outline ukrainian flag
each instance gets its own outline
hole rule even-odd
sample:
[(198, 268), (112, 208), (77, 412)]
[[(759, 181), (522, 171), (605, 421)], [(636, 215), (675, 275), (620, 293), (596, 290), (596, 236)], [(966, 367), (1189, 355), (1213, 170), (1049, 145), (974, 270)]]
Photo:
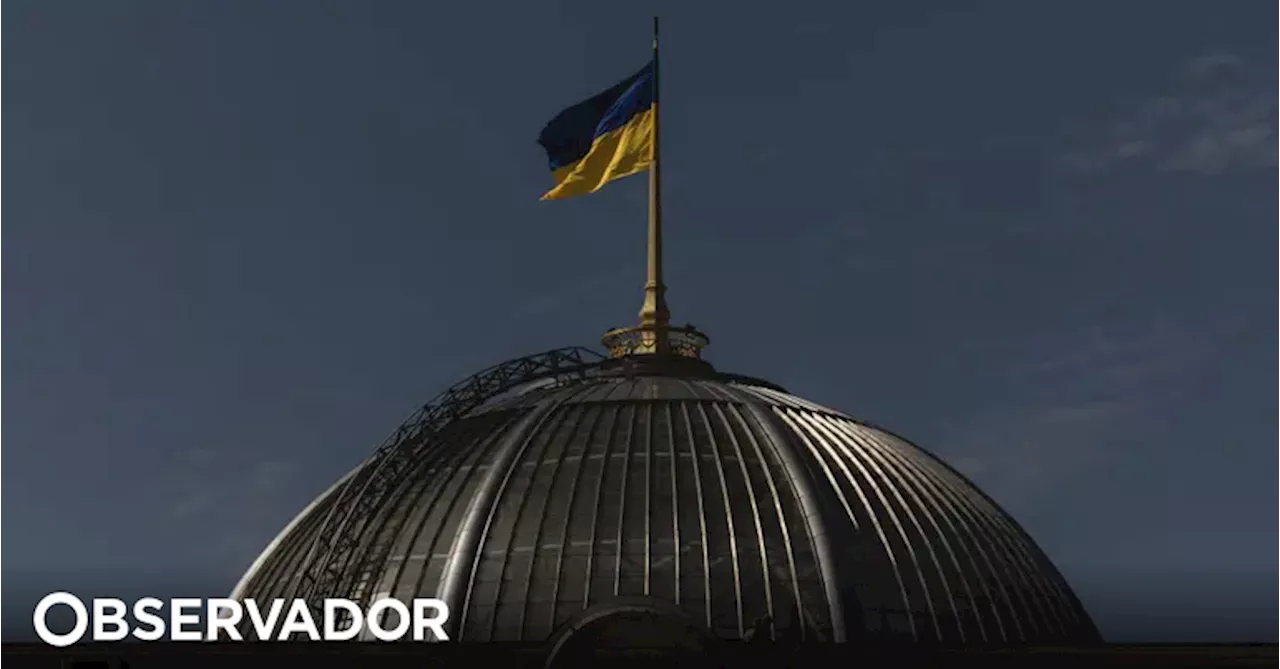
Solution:
[(653, 162), (655, 109), (656, 104), (654, 66), (652, 61), (640, 71), (604, 92), (565, 110), (548, 123), (537, 140), (546, 151), (556, 186), (542, 196), (543, 200), (562, 199), (594, 192), (609, 182), (647, 170)]

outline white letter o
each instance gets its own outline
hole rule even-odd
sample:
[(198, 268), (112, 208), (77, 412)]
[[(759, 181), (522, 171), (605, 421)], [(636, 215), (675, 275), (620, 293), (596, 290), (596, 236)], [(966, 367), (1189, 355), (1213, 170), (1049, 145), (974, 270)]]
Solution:
[[(368, 610), (366, 618), (366, 626), (370, 633), (377, 639), (381, 641), (391, 642), (398, 641), (408, 630), (411, 622), (408, 608), (399, 599), (387, 598), (373, 603)], [(391, 609), (395, 611), (399, 620), (396, 626), (390, 630), (384, 629), (381, 619), (385, 609)]]
[[(44, 597), (36, 606), (33, 618), (33, 624), (38, 637), (47, 644), (57, 647), (64, 647), (75, 643), (81, 639), (87, 629), (89, 622), (88, 612), (82, 601), (68, 592), (55, 592)], [(47, 626), (45, 619), (49, 609), (61, 603), (71, 608), (76, 617), (76, 621), (71, 631), (65, 634), (55, 634)]]

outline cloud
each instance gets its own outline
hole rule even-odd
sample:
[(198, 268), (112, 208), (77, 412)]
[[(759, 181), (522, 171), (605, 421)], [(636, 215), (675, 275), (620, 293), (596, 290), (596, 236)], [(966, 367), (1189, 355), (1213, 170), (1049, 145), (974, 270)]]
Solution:
[(1196, 380), (1210, 369), (1216, 352), (1242, 330), (1241, 323), (1222, 321), (1194, 327), (1162, 320), (1090, 326), (1069, 332), (1048, 332), (1021, 345), (1003, 346), (1012, 362), (997, 371), (1010, 390), (1003, 405), (985, 408), (959, 418), (949, 428), (947, 460), (1001, 500), (1014, 506), (1031, 505), (1108, 460), (1115, 452), (1130, 452), (1155, 430), (1160, 429), (1172, 405), (1197, 386)]
[(1277, 93), (1274, 78), (1264, 79), (1238, 58), (1230, 54), (1212, 53), (1191, 60), (1180, 67), (1170, 91), (1137, 104), (1109, 127), (1084, 141), (1084, 146), (1068, 153), (1062, 159), (1062, 166), (1072, 172), (1099, 174), (1124, 166), (1143, 166), (1159, 172), (1213, 175), (1242, 171), (1275, 168), (1277, 164), (1277, 140), (1276, 131)]

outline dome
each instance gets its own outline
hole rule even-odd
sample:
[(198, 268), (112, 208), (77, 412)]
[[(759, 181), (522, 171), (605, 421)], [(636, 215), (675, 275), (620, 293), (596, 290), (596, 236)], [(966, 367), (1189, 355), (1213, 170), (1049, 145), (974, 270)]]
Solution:
[(676, 620), (713, 638), (734, 640), (757, 636), (800, 641), (892, 640), (978, 644), (1051, 644), (1095, 641), (1097, 630), (1066, 582), (1024, 530), (990, 498), (945, 463), (898, 435), (793, 395), (765, 381), (720, 373), (698, 359), (634, 362), (601, 359), (580, 349), (567, 349), (501, 364), (451, 389), (408, 421), (376, 454), (321, 495), (289, 524), (249, 569), (232, 596), (371, 599), (437, 597), (451, 605), (451, 640), (551, 642), (609, 614)]

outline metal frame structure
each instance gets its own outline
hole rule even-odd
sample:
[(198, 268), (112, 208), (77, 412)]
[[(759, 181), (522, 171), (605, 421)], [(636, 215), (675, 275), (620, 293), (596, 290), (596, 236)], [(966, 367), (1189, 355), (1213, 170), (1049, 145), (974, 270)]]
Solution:
[[(351, 477), (333, 494), (334, 498), (299, 570), (292, 597), (305, 599), (318, 611), (325, 596), (338, 591), (345, 581), (358, 585), (373, 580), (372, 568), (382, 562), (391, 549), (391, 540), (375, 531), (369, 547), (359, 551), (359, 544), (369, 523), (428, 439), (454, 420), (463, 417), (489, 400), (517, 387), (537, 380), (552, 378), (557, 385), (581, 380), (605, 361), (604, 356), (587, 348), (568, 347), (507, 361), (482, 371), (452, 386), (414, 412), (394, 433), (387, 438)], [(354, 557), (357, 561), (354, 570), (349, 563)]]

